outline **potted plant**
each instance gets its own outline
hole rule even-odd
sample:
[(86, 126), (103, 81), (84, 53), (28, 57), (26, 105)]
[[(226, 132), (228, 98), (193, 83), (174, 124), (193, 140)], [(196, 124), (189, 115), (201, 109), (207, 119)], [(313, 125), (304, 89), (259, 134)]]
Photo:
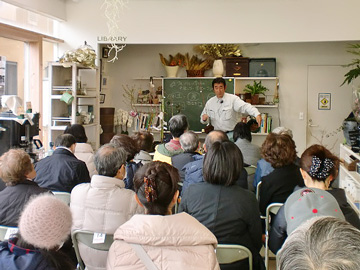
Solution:
[(253, 81), (255, 82), (251, 85), (252, 84), (247, 84), (244, 89), (245, 94), (246, 93), (250, 93), (251, 95), (251, 104), (259, 104), (259, 95), (264, 95), (265, 97), (265, 92), (269, 90), (269, 89), (264, 86), (263, 86), (261, 81), (257, 82), (258, 81)]
[(194, 55), (190, 57), (189, 53), (184, 54), (184, 65), (186, 69), (187, 75), (189, 77), (203, 77), (204, 75), (205, 70), (207, 70), (211, 68), (211, 63), (208, 59), (204, 59), (206, 60), (200, 58), (196, 55)]
[(169, 55), (169, 59), (167, 59), (160, 53), (159, 52), (161, 62), (164, 66), (167, 73), (167, 77), (177, 77), (177, 74), (179, 67), (184, 65), (184, 56), (178, 52), (175, 56)]

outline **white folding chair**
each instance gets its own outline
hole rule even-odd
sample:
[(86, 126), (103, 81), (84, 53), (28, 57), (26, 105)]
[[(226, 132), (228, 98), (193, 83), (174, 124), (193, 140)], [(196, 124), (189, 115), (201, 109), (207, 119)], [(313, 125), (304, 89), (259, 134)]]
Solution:
[(56, 191), (52, 191), (52, 192), (56, 198), (57, 198), (64, 202), (68, 205), (70, 205), (70, 202), (71, 194), (67, 192)]
[(13, 227), (5, 226), (0, 225), (0, 241), (4, 241), (9, 239), (11, 236), (12, 235), (16, 234), (18, 232), (18, 228), (17, 227)]
[(74, 230), (71, 234), (71, 236), (76, 255), (78, 263), (78, 267), (77, 269), (81, 270), (85, 270), (85, 265), (81, 257), (81, 255), (79, 249), (79, 243), (81, 243), (93, 249), (104, 251), (109, 251), (110, 247), (113, 242), (113, 234), (107, 234), (106, 233), (105, 238), (103, 243), (93, 243), (94, 235), (95, 233), (90, 231), (80, 230)]
[(269, 205), (268, 206), (266, 210), (265, 225), (265, 263), (266, 269), (268, 269), (269, 257), (269, 248), (268, 244), (270, 227), (271, 218), (271, 214), (272, 214), (276, 215), (279, 210), (283, 205), (283, 203), (273, 203)]
[(259, 202), (260, 196), (260, 191), (262, 183), (262, 181), (261, 181), (257, 184), (256, 193), (256, 198)]
[(248, 166), (243, 168), (247, 171), (248, 177), (247, 175), (248, 187), (249, 190), (254, 192), (254, 189), (253, 184), (256, 170), (256, 166), (252, 165)]
[(249, 270), (253, 270), (253, 263), (252, 254), (250, 250), (244, 246), (240, 245), (230, 244), (218, 244), (216, 250), (216, 254), (219, 264), (227, 264), (231, 263), (248, 258), (249, 266)]

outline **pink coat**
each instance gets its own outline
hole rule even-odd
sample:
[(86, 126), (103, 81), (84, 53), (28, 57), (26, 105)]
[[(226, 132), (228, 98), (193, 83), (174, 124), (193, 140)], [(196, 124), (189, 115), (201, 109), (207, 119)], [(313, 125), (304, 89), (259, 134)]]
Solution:
[(119, 227), (115, 233), (114, 238), (114, 242), (111, 247), (108, 256), (107, 265), (107, 269), (112, 270), (124, 269), (141, 270), (146, 269), (132, 248), (128, 243), (132, 243), (141, 244), (144, 249), (155, 264), (159, 270), (182, 269), (192, 270), (193, 269), (220, 269), (216, 257), (214, 250), (217, 245), (216, 237), (204, 226), (191, 216), (186, 213), (182, 213), (168, 216), (152, 215), (135, 215), (130, 220)]

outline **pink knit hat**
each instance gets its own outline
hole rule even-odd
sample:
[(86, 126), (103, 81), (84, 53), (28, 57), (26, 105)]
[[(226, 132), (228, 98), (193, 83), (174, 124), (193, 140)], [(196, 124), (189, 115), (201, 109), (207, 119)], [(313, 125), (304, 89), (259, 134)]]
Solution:
[(43, 249), (50, 249), (58, 247), (66, 240), (70, 233), (72, 224), (72, 218), (70, 209), (66, 204), (52, 195), (44, 194), (35, 197), (28, 202), (21, 215), (19, 222), (19, 232), (24, 240), (35, 247)]

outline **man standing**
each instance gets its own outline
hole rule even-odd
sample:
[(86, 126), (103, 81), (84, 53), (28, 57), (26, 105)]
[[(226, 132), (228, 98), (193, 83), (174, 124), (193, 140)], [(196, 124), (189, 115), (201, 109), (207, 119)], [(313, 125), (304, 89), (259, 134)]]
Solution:
[(212, 86), (216, 96), (209, 99), (206, 104), (201, 114), (200, 122), (203, 124), (212, 124), (215, 130), (220, 130), (226, 132), (230, 139), (232, 136), (232, 132), (234, 128), (238, 121), (237, 117), (237, 113), (246, 113), (255, 117), (260, 127), (261, 119), (260, 112), (256, 108), (250, 104), (245, 102), (235, 95), (231, 94), (225, 93), (226, 87), (226, 83), (224, 79), (220, 77), (213, 79)]
[(53, 155), (45, 158), (36, 163), (35, 170), (37, 175), (34, 181), (42, 188), (46, 188), (52, 191), (57, 191), (70, 192), (78, 184), (85, 182), (89, 182), (90, 180), (89, 172), (86, 165), (83, 161), (77, 159), (74, 154), (76, 144), (76, 140), (74, 136), (70, 134), (62, 134), (57, 137), (55, 141), (56, 150), (54, 151)]

